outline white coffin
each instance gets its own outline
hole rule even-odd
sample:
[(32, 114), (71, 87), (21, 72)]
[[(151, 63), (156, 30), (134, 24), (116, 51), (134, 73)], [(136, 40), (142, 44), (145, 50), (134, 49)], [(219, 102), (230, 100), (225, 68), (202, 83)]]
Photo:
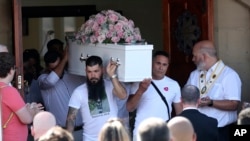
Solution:
[(144, 45), (140, 44), (136, 45), (126, 45), (104, 44), (79, 44), (79, 43), (75, 41), (76, 42), (69, 41), (69, 58), (68, 71), (73, 74), (82, 75), (86, 76), (85, 67), (85, 61), (80, 60), (85, 59), (89, 56), (95, 55), (99, 56), (103, 59), (104, 65), (105, 67), (112, 57), (114, 62), (115, 61), (120, 64), (117, 70), (117, 74), (119, 79), (119, 81), (126, 82), (134, 82), (141, 81), (145, 78), (151, 78), (152, 66), (152, 55), (153, 45)]

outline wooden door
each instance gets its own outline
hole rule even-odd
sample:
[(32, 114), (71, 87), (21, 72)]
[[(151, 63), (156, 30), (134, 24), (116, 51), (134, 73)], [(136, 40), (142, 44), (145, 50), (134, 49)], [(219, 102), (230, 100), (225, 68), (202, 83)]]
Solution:
[(24, 97), (23, 82), (23, 58), (22, 54), (23, 50), (22, 43), (22, 22), (19, 21), (22, 21), (21, 10), (21, 0), (14, 0), (12, 1), (13, 9), (13, 18), (14, 36), (14, 50), (16, 65), (17, 68), (15, 78), (16, 85), (15, 86), (23, 97)]
[(163, 8), (164, 42), (164, 48), (170, 55), (171, 63), (168, 70), (167, 75), (174, 79), (178, 81), (181, 87), (185, 85), (191, 71), (195, 69), (195, 65), (192, 61), (192, 48), (194, 44), (198, 41), (203, 40), (213, 40), (213, 0), (163, 0)]

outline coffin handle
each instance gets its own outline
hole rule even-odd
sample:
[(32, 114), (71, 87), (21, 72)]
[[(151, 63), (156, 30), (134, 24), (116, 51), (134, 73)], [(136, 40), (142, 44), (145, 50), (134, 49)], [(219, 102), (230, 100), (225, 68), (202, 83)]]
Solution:
[(82, 62), (87, 60), (87, 59), (90, 55), (87, 54), (87, 58), (86, 56), (85, 58), (81, 52), (80, 61)]
[(112, 57), (111, 58), (110, 60), (116, 64), (117, 66), (121, 65), (120, 60), (121, 59), (117, 58), (116, 59)]

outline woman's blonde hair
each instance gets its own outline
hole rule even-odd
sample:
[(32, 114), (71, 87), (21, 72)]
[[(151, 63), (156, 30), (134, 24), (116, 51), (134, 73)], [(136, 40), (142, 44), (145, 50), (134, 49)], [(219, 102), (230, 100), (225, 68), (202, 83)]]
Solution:
[(131, 139), (130, 140), (130, 135), (128, 131), (124, 125), (122, 120), (118, 118), (112, 118), (108, 120), (103, 126), (99, 134), (98, 141), (130, 141)]
[(50, 128), (47, 132), (38, 139), (38, 141), (74, 141), (74, 137), (73, 137), (72, 133), (71, 133), (65, 129), (62, 128), (58, 126), (53, 126), (55, 127)]

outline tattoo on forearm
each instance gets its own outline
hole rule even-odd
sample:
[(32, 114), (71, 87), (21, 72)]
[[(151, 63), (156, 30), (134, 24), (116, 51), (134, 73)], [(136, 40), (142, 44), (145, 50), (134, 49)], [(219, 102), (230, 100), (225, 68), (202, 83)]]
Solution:
[(76, 117), (78, 111), (79, 110), (71, 107), (69, 107), (67, 118), (66, 125), (68, 131), (73, 132), (74, 130), (75, 123)]

